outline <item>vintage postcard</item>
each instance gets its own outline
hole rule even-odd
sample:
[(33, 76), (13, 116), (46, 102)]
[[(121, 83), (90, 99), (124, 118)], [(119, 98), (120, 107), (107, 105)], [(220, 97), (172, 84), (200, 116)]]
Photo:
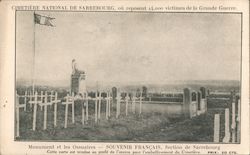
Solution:
[(245, 155), (249, 154), (249, 20), (249, 1), (243, 1), (238, 2), (234, 1), (158, 1), (72, 1), (55, 2), (43, 1), (4, 1), (0, 2), (2, 16), (1, 23), (3, 37), (1, 53), (1, 110), (0, 153), (5, 155), (14, 154), (59, 154), (161, 154), (165, 155), (174, 154), (203, 154)]

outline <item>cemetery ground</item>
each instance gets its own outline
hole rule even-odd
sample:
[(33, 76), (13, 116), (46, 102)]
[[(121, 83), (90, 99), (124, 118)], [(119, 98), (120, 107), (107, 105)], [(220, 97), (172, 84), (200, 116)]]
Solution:
[[(81, 121), (81, 109), (82, 107), (81, 103), (75, 103), (75, 125), (71, 121), (71, 106), (69, 106), (68, 128), (64, 128), (64, 119), (65, 105), (58, 105), (58, 114), (57, 127), (53, 127), (53, 106), (48, 106), (48, 116), (47, 129), (43, 131), (43, 112), (38, 106), (37, 115), (37, 130), (32, 132), (32, 109), (28, 105), (27, 111), (20, 110), (20, 133), (21, 137), (17, 138), (17, 140), (26, 141), (86, 141), (127, 142), (144, 141), (148, 142), (153, 141), (164, 142), (168, 141), (173, 142), (177, 141), (200, 142), (213, 142), (214, 113), (221, 113), (221, 131), (220, 140), (224, 137), (223, 130), (224, 132), (224, 110), (221, 106), (225, 106), (228, 105), (229, 101), (224, 101), (223, 105), (220, 100), (208, 100), (208, 113), (189, 119), (185, 119), (182, 117), (170, 117), (166, 114), (156, 113), (152, 113), (132, 114), (130, 110), (129, 116), (125, 116), (125, 110), (121, 106), (121, 116), (117, 119), (115, 116), (115, 105), (111, 110), (111, 116), (108, 121), (105, 118), (105, 106), (102, 106), (101, 120), (96, 123), (94, 121), (94, 103), (89, 103), (89, 120), (83, 125)], [(217, 103), (221, 103), (218, 107)]]

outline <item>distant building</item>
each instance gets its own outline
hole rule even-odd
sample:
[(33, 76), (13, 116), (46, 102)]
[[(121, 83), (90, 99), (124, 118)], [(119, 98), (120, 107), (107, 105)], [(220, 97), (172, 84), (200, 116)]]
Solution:
[(77, 69), (77, 65), (75, 59), (73, 59), (72, 62), (72, 67), (71, 82), (71, 93), (75, 92), (73, 93), (77, 94), (82, 94), (86, 92), (86, 76), (85, 72)]

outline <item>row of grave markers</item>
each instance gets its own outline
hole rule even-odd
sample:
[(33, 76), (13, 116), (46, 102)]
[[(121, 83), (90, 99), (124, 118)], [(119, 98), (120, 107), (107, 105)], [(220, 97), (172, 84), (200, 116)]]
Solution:
[[(70, 96), (68, 93), (66, 97), (64, 97), (65, 101), (58, 100), (57, 92), (52, 92), (49, 94), (46, 92), (41, 91), (39, 95), (36, 91), (35, 94), (26, 91), (24, 95), (17, 95), (16, 103), (17, 127), (19, 129), (19, 108), (24, 108), (26, 111), (26, 103), (29, 103), (32, 108), (33, 106), (33, 117), (32, 130), (36, 130), (37, 107), (40, 106), (40, 110), (44, 110), (44, 116), (43, 129), (46, 130), (47, 128), (47, 106), (51, 106), (54, 105), (54, 127), (58, 126), (57, 125), (57, 104), (60, 103), (65, 106), (65, 118), (64, 127), (67, 128), (68, 124), (68, 110), (69, 106), (72, 106), (72, 123), (75, 124), (75, 114), (74, 109), (75, 103), (74, 101), (79, 99), (84, 101), (84, 105), (82, 107), (82, 124), (85, 124), (85, 121), (88, 121), (89, 117), (89, 100), (93, 100), (95, 105), (95, 118), (94, 120), (96, 124), (101, 118), (101, 112), (102, 100), (106, 100), (106, 109), (105, 116), (108, 120), (111, 115), (111, 100), (114, 104), (116, 101), (116, 118), (119, 118), (121, 111), (121, 103), (125, 103), (125, 115), (128, 116), (128, 107), (129, 101), (131, 104), (131, 110), (134, 115), (136, 112), (136, 108), (135, 104), (139, 102), (139, 116), (142, 112), (142, 102), (146, 102), (148, 101), (143, 101), (142, 92), (141, 90), (140, 94), (138, 98), (134, 93), (131, 99), (128, 93), (126, 93), (125, 99), (122, 99), (120, 91), (118, 92), (117, 97), (111, 97), (110, 92), (107, 92), (107, 97), (103, 98), (101, 96), (101, 91), (98, 96), (98, 92), (95, 93), (95, 98), (88, 97), (88, 93), (83, 94), (83, 98), (78, 95), (75, 96), (73, 92)], [(193, 117), (191, 113), (192, 107), (191, 105), (195, 105), (195, 113), (198, 112), (198, 98), (197, 94), (200, 94), (195, 91), (195, 102), (193, 102), (192, 96), (194, 92), (187, 88), (184, 91), (184, 98), (186, 98), (186, 102), (183, 98), (183, 106), (187, 107), (186, 111), (191, 114), (187, 117)], [(24, 98), (24, 104), (19, 104), (19, 100), (20, 96)], [(200, 93), (205, 97), (204, 93)], [(16, 134), (19, 135), (19, 133)]]
[[(101, 97), (101, 93), (96, 92), (96, 94), (95, 98), (92, 98), (87, 95), (87, 93), (84, 94), (83, 97), (75, 96), (73, 92), (70, 96), (68, 93), (66, 97), (64, 97), (65, 101), (59, 100), (58, 97), (57, 92), (52, 92), (49, 94), (46, 92), (41, 91), (41, 93), (35, 92), (33, 95), (31, 92), (27, 93), (26, 91), (24, 95), (19, 95), (16, 93), (16, 103), (15, 107), (16, 111), (16, 137), (20, 137), (19, 130), (20, 122), (19, 113), (19, 109), (24, 108), (24, 111), (26, 111), (27, 105), (25, 104), (29, 103), (30, 107), (33, 108), (32, 126), (32, 130), (35, 131), (36, 129), (37, 113), (37, 109), (40, 105), (40, 109), (44, 111), (43, 125), (43, 129), (46, 130), (47, 128), (47, 106), (53, 106), (54, 104), (54, 127), (58, 126), (57, 125), (57, 104), (60, 103), (65, 106), (65, 117), (64, 128), (67, 128), (68, 124), (68, 111), (69, 105), (72, 106), (72, 122), (74, 125), (75, 121), (75, 114), (74, 109), (75, 103), (74, 101), (79, 99), (84, 101), (84, 106), (82, 106), (82, 124), (85, 124), (85, 121), (88, 121), (89, 117), (89, 100), (94, 100), (95, 108), (95, 123), (99, 123), (98, 122), (101, 118), (101, 112), (102, 100), (105, 100), (106, 102), (105, 118), (108, 119), (111, 115), (111, 104), (112, 98), (110, 92), (107, 92), (107, 97), (103, 98)], [(135, 114), (135, 103), (139, 102), (140, 106), (139, 107), (139, 114), (143, 113), (142, 112), (142, 101), (143, 97), (141, 96), (140, 96), (138, 101), (137, 102), (138, 98), (134, 95), (132, 98), (132, 113)], [(120, 107), (121, 102), (124, 102), (124, 100), (121, 100), (121, 96), (117, 94), (116, 100), (117, 104), (116, 105), (116, 117), (117, 119), (120, 115), (121, 110)], [(125, 100), (126, 106), (126, 117), (128, 114), (128, 105), (130, 97), (129, 98), (128, 92)], [(24, 104), (20, 104), (20, 98), (24, 98)]]
[[(239, 98), (238, 103), (238, 110), (236, 115), (236, 104), (234, 101), (232, 104), (232, 113), (231, 118), (232, 116), (231, 128), (231, 132), (230, 129), (230, 121), (229, 108), (225, 108), (225, 133), (224, 137), (222, 141), (224, 143), (229, 143), (231, 139), (232, 144), (233, 143), (239, 143), (240, 141), (240, 133), (241, 123), (240, 119), (241, 109), (241, 103)], [(220, 114), (215, 114), (214, 119), (214, 134), (213, 141), (217, 143), (221, 142), (220, 141)]]
[[(19, 137), (19, 109), (23, 107), (25, 112), (27, 108), (26, 102), (27, 103), (29, 103), (31, 108), (32, 106), (33, 108), (33, 115), (32, 126), (32, 130), (34, 131), (36, 130), (36, 126), (37, 108), (39, 105), (41, 110), (43, 109), (44, 110), (43, 129), (46, 130), (47, 128), (47, 107), (50, 106), (54, 105), (54, 127), (58, 126), (57, 125), (57, 104), (62, 101), (60, 100), (58, 100), (57, 93), (58, 92), (51, 92), (50, 96), (46, 91), (44, 94), (42, 90), (40, 96), (36, 91), (34, 95), (30, 94), (32, 93), (28, 94), (27, 93), (26, 91), (24, 96), (16, 94), (16, 103), (15, 107), (16, 111), (16, 124), (17, 122), (16, 136)], [(24, 104), (20, 104), (20, 102), (19, 98), (20, 98), (23, 97), (24, 99)], [(50, 97), (50, 99), (48, 102), (48, 97)], [(27, 102), (27, 98), (29, 101)]]
[[(94, 100), (95, 108), (95, 122), (97, 123), (101, 118), (101, 101), (103, 100), (101, 96), (101, 94), (100, 92), (98, 97), (96, 94), (96, 97), (94, 98), (92, 98), (86, 95), (88, 94), (86, 93), (85, 92), (83, 100), (85, 101), (84, 104), (84, 106), (82, 108), (82, 124), (85, 124), (85, 121), (88, 121), (89, 117), (89, 100)], [(75, 123), (75, 120), (74, 115), (75, 117), (74, 110), (74, 100), (79, 99), (74, 96), (74, 92), (71, 96), (68, 93), (67, 96), (65, 97), (66, 99), (66, 101), (61, 103), (64, 105), (65, 105), (65, 122), (64, 127), (67, 128), (68, 121), (68, 106), (71, 105), (72, 107), (72, 123)], [(105, 98), (106, 102), (105, 118), (108, 119), (110, 116), (110, 111), (111, 105), (110, 107), (111, 101), (110, 93), (107, 93), (107, 97)], [(99, 93), (95, 93), (97, 94)], [(84, 107), (85, 105), (85, 109)]]
[[(26, 111), (26, 103), (29, 103), (32, 108), (33, 106), (33, 115), (32, 130), (36, 130), (37, 107), (40, 106), (40, 109), (43, 109), (44, 113), (43, 129), (46, 130), (47, 128), (47, 106), (51, 106), (54, 105), (54, 127), (58, 126), (57, 125), (57, 104), (62, 102), (59, 99), (58, 101), (57, 92), (52, 92), (49, 94), (46, 92), (41, 91), (40, 96), (36, 91), (35, 94), (25, 92), (25, 95), (18, 95), (16, 92), (16, 136), (19, 137), (19, 109), (22, 108)], [(229, 110), (227, 107), (225, 110), (225, 137), (223, 138), (223, 142), (228, 143), (231, 138), (232, 143), (239, 142), (240, 138), (240, 99), (238, 105), (238, 113), (236, 119), (235, 108), (235, 102), (232, 103), (232, 119), (231, 132), (230, 134), (229, 117)], [(96, 124), (101, 117), (101, 106), (102, 100), (106, 100), (106, 119), (110, 118), (110, 113), (112, 97), (108, 91), (106, 98), (102, 98), (99, 92), (99, 97), (96, 91), (96, 97), (94, 98), (89, 97), (86, 92), (84, 95), (85, 105), (82, 109), (82, 124), (85, 124), (85, 120), (88, 120), (88, 100), (95, 100), (95, 120)], [(66, 97), (65, 96), (66, 101), (61, 103), (65, 106), (65, 122), (64, 127), (67, 128), (68, 120), (68, 106), (71, 105), (72, 107), (72, 123), (75, 123), (74, 105), (74, 101), (76, 98), (73, 93), (71, 96), (68, 93)], [(118, 118), (120, 114), (120, 106), (121, 102), (126, 102), (126, 109), (125, 111), (127, 117), (128, 113), (128, 105), (130, 97), (127, 93), (125, 100), (122, 100), (119, 92), (116, 98), (117, 102), (116, 107), (116, 118)], [(214, 142), (219, 142), (220, 132), (220, 115), (216, 114), (214, 118)], [(141, 92), (139, 99), (133, 95), (132, 100), (132, 113), (135, 113), (135, 103), (139, 101), (139, 114), (143, 113), (142, 112), (142, 101), (143, 97)], [(19, 100), (20, 96), (24, 98), (24, 104), (19, 104)]]
[[(111, 104), (112, 98), (109, 91), (107, 94), (107, 97), (103, 98), (99, 92), (99, 96), (97, 92), (96, 93), (96, 97), (94, 98), (89, 97), (87, 94), (88, 93), (85, 93), (83, 99), (85, 102), (84, 101), (84, 105), (82, 108), (82, 124), (85, 124), (85, 120), (88, 120), (89, 114), (88, 108), (89, 100), (93, 100), (95, 105), (95, 111), (94, 118), (95, 123), (99, 123), (97, 122), (100, 121), (101, 117), (101, 111), (102, 103), (103, 99), (106, 103), (105, 116), (106, 120), (107, 118), (108, 120), (111, 115)], [(71, 97), (69, 94), (67, 94), (65, 102), (61, 102), (66, 106), (65, 109), (65, 122), (64, 127), (67, 128), (68, 112), (68, 106), (71, 105), (72, 107), (72, 123), (75, 123), (74, 115), (74, 99), (75, 101), (74, 92)], [(121, 112), (121, 102), (124, 102), (124, 100), (121, 100), (121, 96), (119, 95), (117, 95), (116, 100), (116, 118), (118, 118), (120, 116)], [(138, 98), (134, 96), (133, 98), (132, 96), (132, 113), (135, 114), (135, 103), (138, 102), (137, 99)], [(130, 97), (129, 98), (128, 93), (125, 100), (126, 106), (126, 110), (125, 108), (126, 117), (128, 114), (128, 105)], [(139, 100), (139, 104), (140, 104), (139, 110), (139, 114), (141, 114), (142, 110), (142, 98), (140, 95)]]

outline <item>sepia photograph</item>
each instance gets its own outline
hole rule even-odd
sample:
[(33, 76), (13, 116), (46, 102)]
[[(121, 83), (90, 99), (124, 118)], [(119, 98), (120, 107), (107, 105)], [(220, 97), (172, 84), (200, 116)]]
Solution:
[(43, 142), (94, 142), (173, 143), (224, 144), (241, 143), (241, 129), (242, 43), (242, 14), (237, 12), (226, 13), (220, 12), (161, 12), (133, 11), (129, 12), (115, 11), (99, 11), (95, 12), (73, 11), (15, 11), (15, 108), (13, 124), (15, 128), (14, 141)]

